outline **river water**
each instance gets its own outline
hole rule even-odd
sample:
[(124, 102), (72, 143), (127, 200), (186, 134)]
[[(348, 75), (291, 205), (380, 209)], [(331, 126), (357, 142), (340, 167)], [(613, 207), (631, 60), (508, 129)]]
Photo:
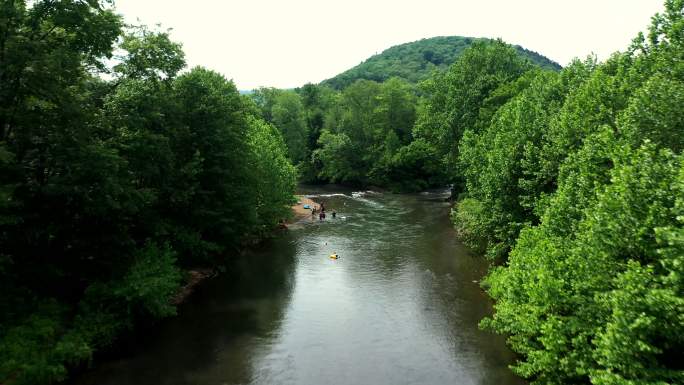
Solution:
[[(179, 310), (179, 316), (163, 321), (121, 354), (96, 362), (93, 368), (72, 381), (77, 385), (114, 385), (335, 384), (523, 384), (507, 368), (514, 356), (506, 346), (503, 338), (477, 329), (478, 320), (491, 313), (491, 304), (477, 283), (486, 270), (485, 261), (469, 253), (456, 239), (448, 218), (449, 203), (444, 202), (445, 192), (402, 195), (356, 192), (337, 187), (319, 187), (302, 191), (339, 213), (337, 218), (322, 221), (306, 218), (238, 262), (234, 272), (229, 272), (203, 284)], [(341, 259), (331, 261), (329, 254), (337, 252)]]

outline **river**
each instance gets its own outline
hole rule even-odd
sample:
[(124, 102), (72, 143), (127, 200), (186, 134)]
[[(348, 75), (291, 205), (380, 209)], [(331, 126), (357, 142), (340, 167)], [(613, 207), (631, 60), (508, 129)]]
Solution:
[[(338, 218), (320, 221), (307, 218), (236, 262), (235, 272), (228, 272), (203, 284), (179, 310), (179, 316), (161, 322), (120, 353), (95, 362), (93, 368), (74, 379), (73, 385), (122, 385), (343, 384), (490, 384), (494, 385), (523, 384), (507, 367), (514, 359), (503, 338), (478, 329), (478, 320), (491, 313), (491, 303), (477, 283), (487, 269), (484, 259), (472, 255), (457, 240), (448, 218), (449, 204), (444, 202), (445, 192), (401, 195), (351, 191), (338, 187), (316, 187), (302, 191), (338, 211)], [(328, 256), (335, 251), (341, 258), (333, 261)]]

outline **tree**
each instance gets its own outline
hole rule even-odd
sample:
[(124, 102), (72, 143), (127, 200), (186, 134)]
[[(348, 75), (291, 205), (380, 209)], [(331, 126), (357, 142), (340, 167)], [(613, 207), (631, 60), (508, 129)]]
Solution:
[(457, 145), (466, 129), (478, 130), (490, 122), (479, 122), (479, 110), (492, 92), (505, 83), (513, 81), (532, 68), (531, 64), (517, 55), (514, 49), (499, 40), (492, 42), (474, 42), (445, 73), (438, 73), (431, 79), (423, 83), (423, 90), (428, 96), (417, 120), (414, 130), (414, 136), (422, 138), (436, 148), (443, 161), (451, 182), (456, 182), (460, 180), (457, 169), (458, 149)]
[[(0, 382), (16, 384), (47, 384), (65, 380), (69, 368), (91, 360), (94, 352), (109, 347), (119, 334), (143, 320), (149, 321), (175, 314), (175, 307), (170, 301), (182, 281), (180, 266), (217, 266), (246, 242), (266, 236), (289, 211), (294, 187), (294, 169), (286, 157), (282, 138), (275, 128), (255, 118), (256, 108), (240, 97), (234, 85), (219, 74), (198, 67), (177, 77), (184, 64), (182, 48), (164, 33), (137, 27), (122, 34), (120, 19), (101, 1), (58, 2), (46, 1), (0, 3), (0, 171)], [(120, 43), (111, 81), (93, 75), (107, 70), (103, 60), (110, 57), (116, 40)]]
[(193, 232), (183, 236), (189, 242), (178, 250), (202, 261), (220, 251), (235, 249), (248, 229), (252, 227), (257, 219), (251, 203), (252, 195), (249, 181), (247, 137), (249, 126), (243, 103), (233, 83), (228, 81), (221, 74), (197, 67), (175, 79), (173, 86), (174, 95), (183, 114), (180, 118), (179, 134), (175, 138), (178, 151), (178, 161), (181, 167), (198, 163), (192, 197), (176, 206), (174, 212), (178, 222), (183, 224)]
[(254, 184), (256, 212), (258, 221), (255, 231), (259, 234), (266, 234), (270, 231), (283, 219), (288, 218), (291, 214), (291, 206), (294, 202), (293, 193), (296, 186), (296, 171), (288, 159), (287, 154), (287, 148), (282, 137), (276, 128), (252, 116), (249, 120), (249, 130), (248, 134), (250, 155), (249, 167), (250, 175)]
[[(486, 326), (511, 334), (510, 342), (513, 348), (524, 355), (525, 360), (517, 365), (516, 372), (540, 383), (562, 383), (592, 380), (599, 383), (613, 383), (619, 378), (645, 384), (681, 380), (683, 374), (674, 363), (683, 341), (673, 330), (678, 321), (669, 317), (681, 312), (681, 299), (674, 293), (681, 292), (681, 281), (670, 278), (676, 269), (668, 259), (662, 259), (659, 249), (659, 228), (676, 228), (680, 225), (671, 214), (678, 204), (671, 189), (682, 170), (681, 158), (668, 151), (657, 152), (651, 144), (636, 150), (618, 145), (610, 157), (616, 164), (604, 186), (584, 207), (574, 233), (558, 233), (544, 221), (540, 226), (523, 231), (509, 258), (509, 266), (496, 268), (487, 279), (490, 294), (497, 300), (495, 317), (485, 322)], [(551, 207), (569, 199), (561, 192), (554, 197)], [(656, 318), (651, 312), (657, 309), (669, 309)], [(646, 304), (650, 301), (654, 307), (644, 312)], [(623, 344), (630, 337), (631, 344)]]
[(471, 207), (478, 207), (477, 212), (459, 214), (465, 218), (469, 218), (470, 224), (478, 228), (481, 237), (487, 240), (489, 257), (493, 259), (503, 258), (515, 241), (521, 228), (538, 222), (539, 214), (536, 209), (538, 201), (555, 190), (555, 179), (545, 180), (536, 175), (541, 166), (539, 145), (548, 131), (552, 120), (562, 107), (569, 90), (586, 78), (586, 72), (582, 63), (575, 63), (561, 72), (543, 71), (536, 72), (529, 85), (497, 110), (489, 126), (478, 133), (473, 129), (467, 129), (459, 145), (459, 160), (466, 184), (469, 198), (479, 201), (479, 205), (458, 205), (458, 211), (466, 210)]
[(378, 119), (380, 127), (386, 132), (394, 132), (400, 140), (402, 144), (408, 144), (412, 139), (412, 129), (415, 121), (416, 113), (416, 97), (410, 85), (404, 81), (398, 78), (392, 78), (381, 84), (381, 92), (378, 96), (376, 111), (379, 115)]
[[(323, 166), (319, 176), (348, 183), (362, 185), (371, 183), (377, 185), (398, 187), (403, 186), (412, 189), (426, 182), (415, 184), (410, 181), (392, 180), (393, 177), (399, 177), (398, 173), (389, 175), (393, 157), (402, 145), (407, 145), (412, 141), (411, 130), (416, 116), (416, 97), (411, 86), (403, 80), (394, 77), (383, 84), (365, 80), (359, 80), (342, 91), (338, 105), (329, 109), (325, 122), (326, 131), (320, 136), (315, 154), (314, 161), (320, 162)], [(336, 163), (330, 168), (326, 163)]]
[[(648, 40), (639, 35), (627, 53), (616, 54), (603, 64), (587, 63), (585, 71), (575, 63), (576, 81), (572, 81), (562, 106), (549, 120), (548, 129), (528, 146), (520, 166), (525, 171), (518, 187), (526, 189), (556, 184), (556, 188), (533, 203), (540, 223), (523, 227), (505, 263), (492, 269), (483, 285), (496, 301), (494, 316), (483, 321), (483, 326), (508, 335), (510, 344), (522, 357), (513, 370), (536, 383), (656, 384), (681, 383), (684, 379), (681, 365), (684, 340), (681, 333), (684, 308), (681, 274), (682, 190), (681, 119), (679, 89), (683, 76), (677, 65), (681, 58), (681, 34), (683, 2), (671, 0), (665, 3), (666, 14), (654, 16)], [(522, 204), (532, 195), (518, 194)], [(475, 208), (485, 210), (486, 204)]]
[(287, 146), (289, 157), (292, 162), (296, 164), (305, 160), (308, 152), (308, 136), (309, 136), (304, 107), (298, 94), (288, 91), (279, 93), (276, 97), (272, 110), (273, 124), (280, 130)]

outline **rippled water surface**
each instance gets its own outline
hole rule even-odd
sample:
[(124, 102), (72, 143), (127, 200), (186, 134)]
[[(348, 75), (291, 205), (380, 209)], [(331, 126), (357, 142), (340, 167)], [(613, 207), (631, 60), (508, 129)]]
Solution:
[[(227, 273), (204, 284), (180, 310), (178, 317), (164, 321), (118, 355), (97, 361), (95, 367), (74, 380), (77, 385), (140, 384), (181, 385), (230, 384), (522, 384), (507, 367), (514, 357), (505, 346), (503, 338), (478, 330), (477, 322), (491, 311), (490, 303), (477, 284), (486, 269), (484, 261), (471, 255), (456, 240), (448, 219), (449, 207), (442, 192), (407, 195), (380, 194), (327, 187), (302, 190), (338, 213), (338, 218), (320, 221), (307, 218), (251, 254), (239, 260), (236, 270), (241, 274)], [(336, 251), (342, 258), (333, 261), (327, 256)]]

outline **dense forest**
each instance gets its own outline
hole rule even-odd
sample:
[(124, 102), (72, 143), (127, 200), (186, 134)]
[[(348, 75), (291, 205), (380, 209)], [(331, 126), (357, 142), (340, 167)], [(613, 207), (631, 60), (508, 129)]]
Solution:
[(94, 352), (110, 345), (117, 336), (138, 324), (176, 313), (170, 300), (185, 279), (187, 268), (219, 266), (228, 262), (243, 246), (268, 234), (290, 211), (296, 180), (295, 169), (287, 158), (287, 149), (277, 129), (262, 120), (252, 100), (239, 95), (234, 85), (222, 75), (199, 67), (185, 70), (184, 54), (179, 44), (170, 41), (167, 33), (126, 26), (105, 1), (2, 1), (0, 11), (0, 384), (46, 384), (65, 379), (68, 369), (90, 362)]
[[(305, 180), (385, 187), (397, 191), (413, 191), (451, 183), (456, 201), (452, 217), (460, 238), (473, 249), (487, 255), (493, 266), (483, 286), (496, 302), (494, 315), (481, 323), (484, 328), (507, 335), (509, 343), (521, 358), (513, 368), (518, 375), (540, 384), (671, 384), (684, 382), (684, 163), (684, 0), (666, 0), (664, 13), (655, 16), (646, 34), (637, 35), (630, 46), (601, 63), (592, 57), (576, 60), (560, 71), (535, 64), (513, 47), (501, 41), (481, 40), (470, 43), (446, 71), (438, 71), (417, 86), (397, 76), (380, 83), (362, 78), (372, 65), (355, 68), (332, 84), (343, 89), (338, 92), (325, 86), (308, 84), (294, 91), (261, 89), (254, 95), (263, 117), (283, 131), (288, 147), (299, 149), (290, 155)], [(395, 62), (387, 57), (379, 67), (388, 77)]]
[(186, 68), (182, 47), (162, 31), (124, 24), (108, 2), (3, 1), (0, 9), (0, 287), (0, 384), (47, 384), (65, 379), (69, 369), (89, 363), (95, 351), (108, 347), (124, 331), (176, 312), (169, 299), (182, 284), (189, 268), (225, 265), (247, 245), (265, 237), (289, 214), (296, 182), (336, 183), (406, 192), (451, 185), (455, 202), (451, 216), (461, 241), (490, 260), (492, 267), (482, 286), (495, 301), (495, 314), (481, 323), (482, 328), (503, 334), (520, 357), (512, 370), (537, 384), (661, 385), (684, 382), (684, 0), (665, 0), (665, 13), (654, 16), (647, 32), (636, 36), (630, 46), (601, 63), (591, 56), (561, 68), (544, 57), (500, 40), (440, 37), (397, 46), (332, 79), (291, 90), (263, 88), (243, 97), (223, 75), (203, 68)]
[[(464, 41), (459, 38), (451, 52), (460, 52), (456, 62), (445, 71), (434, 70), (433, 76), (416, 85), (399, 77), (392, 77), (383, 82), (358, 79), (339, 91), (323, 84), (307, 84), (294, 90), (260, 88), (250, 95), (260, 109), (264, 120), (273, 124), (281, 131), (289, 151), (290, 160), (298, 167), (301, 181), (311, 183), (339, 183), (361, 187), (375, 186), (399, 192), (410, 192), (452, 183), (459, 185), (464, 180), (455, 170), (458, 143), (465, 127), (479, 119), (478, 125), (490, 118), (500, 106), (522, 89), (538, 71), (556, 72), (556, 68), (547, 58), (531, 60), (528, 51), (515, 48), (499, 40), (477, 39), (469, 42), (465, 50), (461, 45)], [(450, 41), (450, 38), (435, 38), (392, 48), (404, 49), (406, 57), (386, 56), (397, 62), (405, 60), (410, 67), (417, 50), (441, 46), (435, 42)]]
[[(357, 80), (362, 79), (383, 82), (393, 77), (397, 77), (414, 84), (427, 79), (436, 71), (445, 71), (472, 43), (492, 41), (490, 39), (455, 36), (440, 36), (420, 40), (391, 47), (379, 54), (373, 56), (356, 66), (344, 72), (322, 82), (321, 84), (339, 90), (346, 88)], [(559, 70), (560, 65), (537, 53), (518, 46), (513, 47), (524, 57), (543, 68)]]

